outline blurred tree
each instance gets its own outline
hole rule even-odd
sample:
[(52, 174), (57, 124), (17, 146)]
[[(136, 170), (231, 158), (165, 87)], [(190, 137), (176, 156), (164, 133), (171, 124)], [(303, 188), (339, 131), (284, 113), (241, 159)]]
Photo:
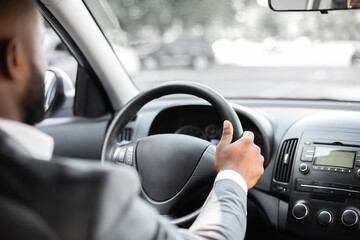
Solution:
[(194, 28), (198, 30), (197, 38), (201, 32), (203, 37), (213, 40), (219, 37), (234, 38), (245, 38), (257, 41), (261, 41), (268, 37), (275, 37), (279, 39), (292, 39), (302, 36), (306, 36), (316, 40), (343, 40), (360, 39), (360, 31), (356, 31), (360, 21), (360, 11), (333, 12), (331, 12), (327, 15), (319, 14), (318, 12), (298, 13), (280, 13), (272, 12), (268, 7), (260, 7), (256, 0), (107, 0), (118, 19), (123, 30), (139, 40), (141, 30), (147, 27), (159, 38), (162, 38), (167, 32), (172, 31), (183, 37), (189, 37), (193, 36)]
[(332, 12), (328, 14), (309, 13), (305, 16), (299, 21), (299, 34), (306, 36), (310, 36), (315, 39), (324, 41), (329, 40), (360, 40), (360, 32), (358, 31), (358, 27), (360, 23), (360, 11), (356, 10), (350, 10), (352, 11), (347, 11), (344, 15), (344, 11)]
[(209, 25), (215, 22), (220, 22), (224, 25), (231, 25), (235, 24), (235, 17), (236, 11), (233, 7), (233, 2), (230, 0), (176, 0), (108, 0), (119, 20), (120, 24), (124, 30), (132, 34), (136, 35), (137, 31), (145, 25), (149, 25), (158, 31), (159, 35), (163, 36), (166, 31), (172, 28), (175, 24), (180, 25), (182, 30), (187, 31), (191, 31), (194, 26), (199, 25), (205, 28)]

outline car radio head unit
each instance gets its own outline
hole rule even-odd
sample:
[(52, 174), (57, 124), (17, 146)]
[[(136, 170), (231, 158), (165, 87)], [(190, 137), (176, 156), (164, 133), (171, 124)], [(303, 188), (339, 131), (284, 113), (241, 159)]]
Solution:
[(314, 160), (314, 164), (317, 165), (329, 166), (336, 167), (353, 168), (355, 159), (356, 159), (356, 151), (341, 150), (333, 149), (335, 148), (323, 147), (316, 147), (315, 149)]
[(310, 167), (314, 170), (318, 170), (331, 171), (343, 173), (352, 173), (355, 166), (357, 167), (360, 166), (360, 148), (352, 146), (338, 146), (330, 145), (315, 143), (304, 144), (300, 160), (303, 162), (299, 170), (306, 174), (307, 174)]

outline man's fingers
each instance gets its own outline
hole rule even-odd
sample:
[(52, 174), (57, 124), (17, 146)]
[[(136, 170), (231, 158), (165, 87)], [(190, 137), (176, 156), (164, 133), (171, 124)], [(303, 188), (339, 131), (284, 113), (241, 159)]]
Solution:
[(219, 145), (228, 144), (230, 144), (232, 140), (233, 136), (233, 128), (231, 123), (227, 120), (225, 120), (223, 124), (223, 130), (222, 135), (220, 140)]
[(243, 142), (244, 143), (248, 146), (252, 144), (253, 144), (254, 140), (254, 135), (253, 133), (249, 131), (245, 131), (240, 139), (239, 142)]
[(254, 141), (254, 134), (253, 133), (249, 131), (245, 131), (243, 134), (242, 138), (247, 139), (253, 141)]

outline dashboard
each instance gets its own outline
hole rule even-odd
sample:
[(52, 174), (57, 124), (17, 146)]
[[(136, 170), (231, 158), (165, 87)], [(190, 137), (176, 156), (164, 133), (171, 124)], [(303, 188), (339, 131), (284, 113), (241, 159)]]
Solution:
[[(343, 236), (350, 238), (360, 235), (360, 124), (360, 117), (359, 106), (334, 102), (288, 101), (271, 101), (255, 100), (241, 101), (233, 100), (231, 102), (241, 121), (244, 130), (252, 131), (255, 136), (255, 143), (260, 147), (265, 159), (264, 166), (266, 171), (255, 187), (249, 191), (248, 200), (248, 226), (247, 239), (271, 238), (275, 236), (281, 239), (281, 233), (285, 234), (285, 239), (300, 239), (304, 237), (311, 239), (338, 239)], [(166, 98), (152, 102), (146, 106), (139, 112), (135, 121), (129, 123), (127, 127), (134, 129), (133, 139), (156, 134), (169, 133), (186, 134), (207, 140), (216, 145), (221, 135), (221, 127), (222, 123), (218, 115), (210, 105), (199, 100)], [(258, 231), (259, 222), (263, 224), (263, 231)]]
[[(265, 172), (254, 188), (250, 189), (248, 195), (248, 207), (246, 239), (356, 239), (360, 233), (360, 103), (326, 101), (318, 101), (243, 99), (229, 99), (240, 120), (244, 129), (255, 133), (255, 142), (260, 148), (265, 160), (264, 164)], [(186, 134), (202, 138), (215, 144), (219, 139), (221, 131), (221, 121), (218, 115), (209, 104), (195, 98), (168, 97), (155, 100), (145, 105), (119, 134), (119, 140), (132, 141), (152, 135), (164, 133)], [(72, 157), (90, 157), (97, 160), (100, 158), (103, 133), (112, 117), (91, 120), (81, 119), (72, 122), (55, 120), (50, 120), (38, 127), (53, 136), (56, 142), (55, 154)], [(78, 133), (73, 141), (62, 137), (66, 131)], [(189, 206), (195, 204), (192, 202), (184, 205)], [(208, 193), (204, 193), (204, 200)], [(84, 147), (78, 146), (80, 142)], [(84, 149), (83, 153), (78, 149)]]

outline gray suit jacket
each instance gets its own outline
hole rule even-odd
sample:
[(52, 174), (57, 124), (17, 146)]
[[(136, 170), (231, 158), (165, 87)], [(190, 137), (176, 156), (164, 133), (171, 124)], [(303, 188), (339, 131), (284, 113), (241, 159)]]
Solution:
[(166, 219), (162, 217), (150, 206), (139, 197), (140, 183), (136, 172), (130, 168), (102, 166), (96, 163), (86, 163), (82, 161), (67, 160), (48, 162), (33, 159), (12, 139), (0, 132), (0, 239), (84, 239), (114, 240), (181, 239), (244, 239), (246, 224), (246, 195), (239, 185), (230, 180), (220, 180), (216, 182), (199, 216), (189, 230), (180, 229), (173, 225)]
[(153, 209), (141, 199), (138, 196), (140, 187), (138, 178), (136, 174), (130, 171), (123, 169), (118, 169), (119, 174), (115, 174), (108, 179), (107, 189), (108, 193), (104, 195), (101, 206), (100, 215), (100, 219), (96, 234), (96, 239), (140, 239), (144, 240), (151, 239), (235, 239), (243, 239), (245, 234), (246, 224), (246, 194), (240, 186), (231, 180), (224, 179), (216, 182), (198, 217), (189, 230), (182, 230), (173, 225), (167, 220), (163, 218)]

